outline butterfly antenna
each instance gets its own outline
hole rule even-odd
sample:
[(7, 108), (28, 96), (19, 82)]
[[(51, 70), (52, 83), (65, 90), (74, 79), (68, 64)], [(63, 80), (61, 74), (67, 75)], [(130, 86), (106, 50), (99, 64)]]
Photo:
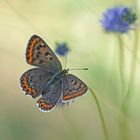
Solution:
[(68, 69), (71, 70), (88, 70), (88, 68), (71, 68), (73, 69)]
[(69, 53), (66, 53), (65, 58), (65, 63), (64, 67), (66, 70), (67, 64), (67, 59), (68, 55), (67, 54)]

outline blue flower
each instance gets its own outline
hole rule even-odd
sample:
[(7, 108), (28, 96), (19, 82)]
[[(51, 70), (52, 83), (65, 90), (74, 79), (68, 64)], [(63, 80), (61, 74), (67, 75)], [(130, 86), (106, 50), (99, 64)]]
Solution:
[(55, 50), (57, 54), (61, 56), (65, 56), (69, 51), (69, 49), (66, 43), (56, 43), (56, 50)]
[(135, 22), (137, 18), (136, 15), (137, 14), (133, 12), (132, 9), (124, 6), (116, 6), (118, 7), (111, 8), (104, 12), (103, 15), (103, 19), (101, 21), (103, 28), (108, 32), (126, 33), (135, 26)]

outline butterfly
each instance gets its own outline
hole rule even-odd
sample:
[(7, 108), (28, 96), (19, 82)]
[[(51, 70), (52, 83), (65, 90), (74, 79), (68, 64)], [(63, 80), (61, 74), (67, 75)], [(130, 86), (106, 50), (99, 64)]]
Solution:
[(57, 57), (51, 49), (45, 42), (43, 39), (36, 35), (33, 35), (29, 40), (26, 51), (26, 59), (27, 63), (37, 67), (30, 69), (23, 74), (20, 78), (20, 83), (22, 88), (26, 95), (30, 95), (33, 98), (37, 98), (35, 97), (41, 96), (41, 98), (37, 101), (37, 105), (40, 110), (46, 112), (48, 112), (55, 108), (59, 103), (65, 103), (70, 101), (70, 100), (82, 95), (87, 92), (87, 85), (74, 75), (72, 74), (68, 74), (69, 69), (66, 69), (62, 70), (62, 66), (60, 62)]

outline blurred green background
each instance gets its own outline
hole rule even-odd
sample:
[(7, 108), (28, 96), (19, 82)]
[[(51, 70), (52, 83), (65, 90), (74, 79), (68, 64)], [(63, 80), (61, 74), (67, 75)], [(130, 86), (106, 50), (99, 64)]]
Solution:
[[(41, 36), (49, 45), (54, 50), (56, 41), (61, 42), (66, 41), (70, 47), (71, 51), (68, 56), (68, 62), (67, 67), (72, 68), (79, 68), (88, 67), (89, 71), (72, 71), (72, 73), (78, 76), (91, 87), (95, 89), (96, 93), (101, 105), (106, 122), (111, 140), (120, 140), (120, 131), (118, 125), (118, 117), (120, 113), (118, 108), (120, 100), (123, 95), (120, 95), (120, 88), (118, 70), (118, 42), (115, 36), (103, 32), (100, 22), (103, 13), (108, 7), (123, 4), (133, 7), (133, 0), (104, 0), (63, 0), (59, 1), (53, 0), (0, 0), (0, 65), (1, 63), (0, 72), (0, 140), (58, 140), (104, 140), (104, 137), (98, 111), (94, 100), (90, 92), (76, 100), (71, 104), (60, 109), (56, 109), (49, 113), (40, 112), (35, 105), (37, 100), (25, 96), (20, 88), (19, 79), (23, 72), (32, 67), (26, 63), (25, 56), (25, 52), (28, 40), (34, 34)], [(140, 111), (139, 107), (140, 95), (139, 91), (140, 81), (140, 56), (137, 60), (137, 68), (135, 89), (131, 105), (129, 124), (133, 140), (139, 140), (140, 118)], [(125, 68), (127, 77), (129, 71), (129, 60), (132, 54), (131, 47), (133, 40), (133, 31), (129, 34), (124, 36), (128, 64)], [(60, 58), (61, 62), (65, 62)]]

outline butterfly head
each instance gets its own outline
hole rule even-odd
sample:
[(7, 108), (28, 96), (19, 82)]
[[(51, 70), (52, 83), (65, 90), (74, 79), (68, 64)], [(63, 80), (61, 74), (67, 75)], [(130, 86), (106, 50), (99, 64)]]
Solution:
[(70, 69), (64, 69), (63, 72), (64, 75), (68, 74), (69, 70)]

